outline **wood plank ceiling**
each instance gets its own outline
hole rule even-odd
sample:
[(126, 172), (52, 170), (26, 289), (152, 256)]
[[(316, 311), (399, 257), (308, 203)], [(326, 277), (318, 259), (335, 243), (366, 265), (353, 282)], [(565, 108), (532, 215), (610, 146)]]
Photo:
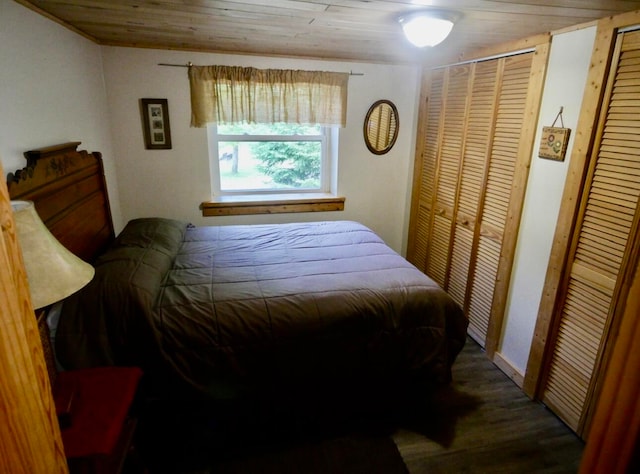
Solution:
[[(604, 17), (640, 8), (640, 0), (308, 0), (15, 0), (20, 3), (62, 23), (100, 44), (151, 48), (362, 61), (368, 62), (441, 64), (498, 44), (589, 22)], [(435, 48), (419, 49), (409, 44), (404, 38), (397, 20), (400, 15), (416, 10), (429, 8), (454, 10), (462, 14), (449, 38)]]

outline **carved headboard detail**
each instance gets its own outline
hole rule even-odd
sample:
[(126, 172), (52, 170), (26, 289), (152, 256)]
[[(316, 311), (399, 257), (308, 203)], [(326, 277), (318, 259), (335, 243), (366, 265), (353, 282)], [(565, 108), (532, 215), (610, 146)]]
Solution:
[(33, 201), (38, 214), (55, 237), (67, 248), (85, 261), (91, 262), (114, 240), (114, 231), (104, 175), (101, 153), (97, 152), (90, 153), (76, 150), (81, 142), (71, 142), (25, 152), (27, 167), (7, 175), (7, 184), (11, 200), (29, 200)]

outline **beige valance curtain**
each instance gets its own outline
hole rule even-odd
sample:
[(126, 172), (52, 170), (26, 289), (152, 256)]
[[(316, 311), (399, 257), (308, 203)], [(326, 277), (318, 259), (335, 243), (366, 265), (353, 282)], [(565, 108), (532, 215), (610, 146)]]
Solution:
[(189, 73), (192, 112), (191, 127), (203, 127), (209, 122), (216, 122), (221, 124), (244, 123), (286, 123), (315, 124), (344, 127), (346, 123), (347, 90), (349, 74), (319, 71), (262, 69), (228, 66), (190, 66)]

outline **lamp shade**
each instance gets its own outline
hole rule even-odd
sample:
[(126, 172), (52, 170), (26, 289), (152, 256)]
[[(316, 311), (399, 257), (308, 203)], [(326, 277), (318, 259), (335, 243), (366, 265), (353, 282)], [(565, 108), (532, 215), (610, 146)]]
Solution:
[(87, 284), (93, 278), (94, 268), (66, 249), (48, 230), (38, 215), (32, 201), (11, 201), (19, 241), (27, 274), (33, 307), (37, 309), (47, 306), (61, 300), (74, 293)]
[(399, 20), (406, 38), (413, 44), (419, 47), (434, 46), (444, 41), (451, 31), (453, 27), (454, 23), (453, 15), (435, 11), (426, 11), (422, 12), (415, 12), (399, 18)]

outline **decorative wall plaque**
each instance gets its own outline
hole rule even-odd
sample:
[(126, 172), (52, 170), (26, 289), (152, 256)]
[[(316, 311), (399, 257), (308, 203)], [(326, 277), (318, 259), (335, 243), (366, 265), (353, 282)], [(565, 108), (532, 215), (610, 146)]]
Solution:
[(559, 161), (564, 161), (568, 142), (571, 130), (567, 128), (551, 127), (543, 127), (542, 137), (539, 150), (539, 157)]
[[(538, 157), (559, 161), (564, 161), (571, 130), (568, 128), (563, 128), (562, 114), (563, 108), (562, 106), (552, 125), (543, 127), (541, 140)], [(559, 117), (560, 119), (562, 127), (554, 127)]]

